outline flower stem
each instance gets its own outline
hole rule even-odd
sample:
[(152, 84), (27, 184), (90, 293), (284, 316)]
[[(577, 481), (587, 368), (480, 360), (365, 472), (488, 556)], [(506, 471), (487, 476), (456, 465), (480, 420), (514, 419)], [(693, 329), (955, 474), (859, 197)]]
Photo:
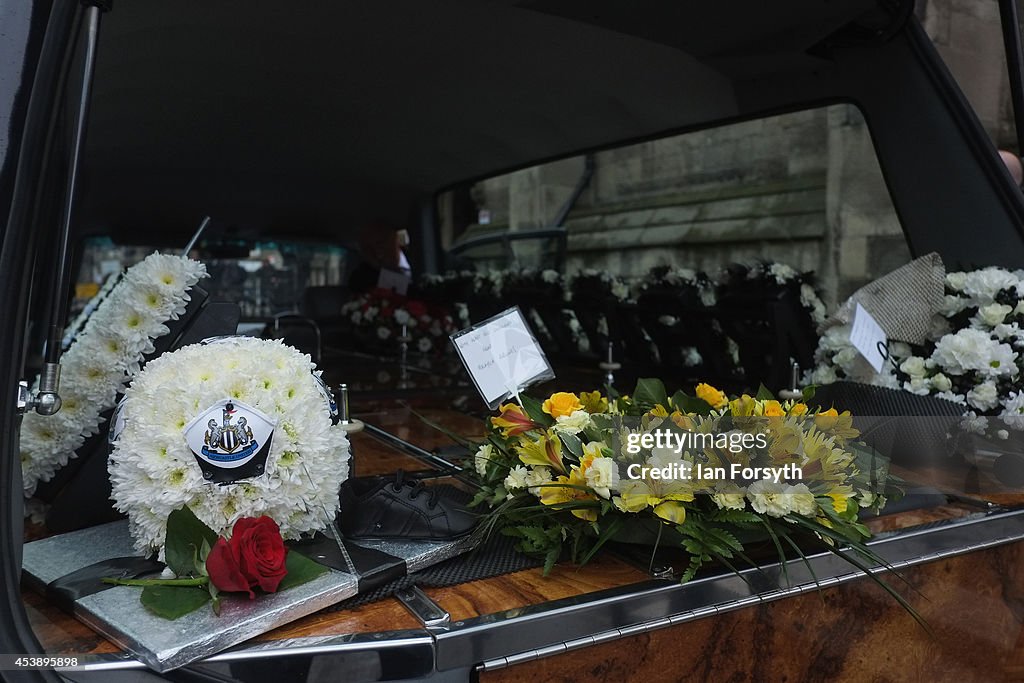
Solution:
[(204, 586), (208, 584), (208, 577), (203, 576), (192, 578), (160, 579), (125, 579), (114, 577), (105, 577), (100, 580), (104, 583), (115, 585), (136, 586)]

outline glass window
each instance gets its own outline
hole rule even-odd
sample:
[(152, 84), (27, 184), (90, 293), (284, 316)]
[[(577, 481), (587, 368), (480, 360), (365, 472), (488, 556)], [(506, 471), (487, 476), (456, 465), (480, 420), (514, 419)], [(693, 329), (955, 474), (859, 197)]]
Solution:
[[(734, 262), (777, 261), (801, 272), (813, 271), (826, 303), (835, 304), (864, 284), (907, 262), (911, 258), (877, 162), (866, 123), (855, 105), (844, 104), (752, 120), (593, 153), (589, 178), (587, 157), (582, 156), (520, 170), (448, 192), (439, 202), (443, 238), (447, 238), (452, 269), (551, 268), (569, 275), (592, 268), (628, 279), (642, 277), (659, 265), (716, 273)], [(564, 228), (564, 245), (559, 245), (555, 228)], [(579, 192), (566, 214), (567, 203)], [(564, 212), (564, 223), (554, 225)]]

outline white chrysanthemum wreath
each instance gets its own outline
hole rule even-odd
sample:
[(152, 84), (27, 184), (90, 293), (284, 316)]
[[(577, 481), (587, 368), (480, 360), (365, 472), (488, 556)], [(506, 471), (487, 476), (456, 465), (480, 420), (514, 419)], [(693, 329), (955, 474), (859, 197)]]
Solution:
[[(118, 422), (124, 421), (108, 463), (115, 508), (127, 514), (136, 547), (145, 552), (159, 550), (164, 542), (167, 518), (172, 511), (187, 505), (203, 522), (219, 533), (229, 530), (239, 518), (267, 515), (276, 521), (286, 539), (324, 528), (338, 514), (340, 485), (348, 477), (349, 444), (343, 427), (332, 424), (330, 409), (314, 377), (315, 367), (308, 356), (278, 341), (238, 337), (185, 347), (150, 362), (127, 389)], [(233, 399), (259, 410), (276, 423), (264, 474), (224, 485), (207, 482), (185, 438), (184, 429), (195, 418), (222, 399)]]
[(938, 313), (933, 318), (931, 335), (923, 345), (917, 346), (896, 342), (890, 343), (891, 362), (885, 364), (880, 373), (871, 373), (850, 341), (851, 324), (832, 326), (821, 338), (815, 355), (817, 366), (804, 380), (815, 384), (828, 384), (841, 379), (850, 379), (924, 395), (931, 395), (962, 405), (965, 415), (964, 428), (981, 435), (992, 431), (996, 439), (1007, 440), (1013, 430), (1024, 432), (1024, 391), (1021, 386), (1024, 375), (1024, 272), (990, 267), (968, 272), (951, 272), (946, 275), (944, 300)]
[(23, 419), (20, 436), (20, 450), (25, 496), (32, 496), (39, 481), (48, 481), (57, 469), (67, 463), (88, 436), (97, 432), (102, 412), (114, 406), (119, 391), (138, 370), (145, 355), (154, 349), (152, 340), (167, 333), (166, 322), (182, 314), (189, 299), (188, 290), (207, 274), (203, 264), (184, 257), (154, 253), (128, 270), (91, 316), (81, 332), (62, 357), (60, 388), (62, 407), (53, 417), (29, 413)]

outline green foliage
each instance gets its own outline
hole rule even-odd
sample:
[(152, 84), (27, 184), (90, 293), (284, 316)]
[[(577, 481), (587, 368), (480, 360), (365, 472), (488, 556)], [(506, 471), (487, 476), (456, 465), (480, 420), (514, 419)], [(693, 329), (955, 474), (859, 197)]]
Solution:
[(286, 557), (286, 565), (287, 573), (278, 586), (279, 591), (304, 584), (328, 572), (328, 568), (308, 558), (295, 550), (289, 550)]
[(583, 455), (583, 445), (580, 439), (575, 435), (563, 432), (558, 435), (565, 448), (571, 454), (578, 460), (582, 459)]
[(168, 517), (165, 550), (165, 556), (168, 567), (179, 577), (204, 575), (204, 561), (199, 561), (198, 555), (205, 542), (210, 548), (217, 541), (217, 534), (196, 517), (189, 507), (185, 506), (172, 512)]
[(633, 396), (633, 400), (636, 406), (643, 411), (648, 411), (652, 409), (657, 405), (667, 408), (669, 404), (666, 388), (661, 380), (656, 378), (642, 378), (638, 380)]
[(563, 549), (563, 540), (561, 527), (557, 524), (553, 524), (548, 520), (530, 524), (516, 524), (503, 527), (500, 533), (518, 540), (515, 546), (518, 551), (532, 556), (543, 557), (545, 562), (544, 570), (545, 576), (549, 573), (560, 557)]
[(523, 409), (531, 420), (545, 427), (551, 426), (554, 422), (553, 418), (542, 410), (543, 402), (528, 395), (520, 395)]
[(157, 616), (170, 620), (174, 620), (199, 608), (211, 599), (211, 595), (205, 587), (189, 587), (158, 585), (144, 586), (140, 599), (146, 609)]
[(776, 400), (777, 398), (775, 394), (763, 384), (760, 384), (757, 393), (755, 397), (759, 400)]
[(681, 391), (677, 391), (672, 398), (673, 407), (684, 413), (691, 413), (699, 415), (708, 415), (712, 410), (712, 406), (702, 399), (695, 396), (688, 395)]

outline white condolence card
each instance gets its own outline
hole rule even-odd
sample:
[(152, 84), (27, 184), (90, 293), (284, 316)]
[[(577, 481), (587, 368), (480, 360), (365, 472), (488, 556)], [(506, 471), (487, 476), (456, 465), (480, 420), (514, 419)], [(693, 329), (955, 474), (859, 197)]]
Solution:
[(889, 355), (887, 336), (885, 332), (871, 315), (861, 304), (857, 302), (853, 322), (850, 334), (850, 341), (862, 356), (869, 362), (876, 372), (880, 372)]
[(544, 353), (518, 307), (513, 307), (485, 321), (450, 336), (463, 363), (488, 407), (493, 410), (510, 397), (516, 396), (527, 387), (537, 382), (554, 378), (554, 373)]

